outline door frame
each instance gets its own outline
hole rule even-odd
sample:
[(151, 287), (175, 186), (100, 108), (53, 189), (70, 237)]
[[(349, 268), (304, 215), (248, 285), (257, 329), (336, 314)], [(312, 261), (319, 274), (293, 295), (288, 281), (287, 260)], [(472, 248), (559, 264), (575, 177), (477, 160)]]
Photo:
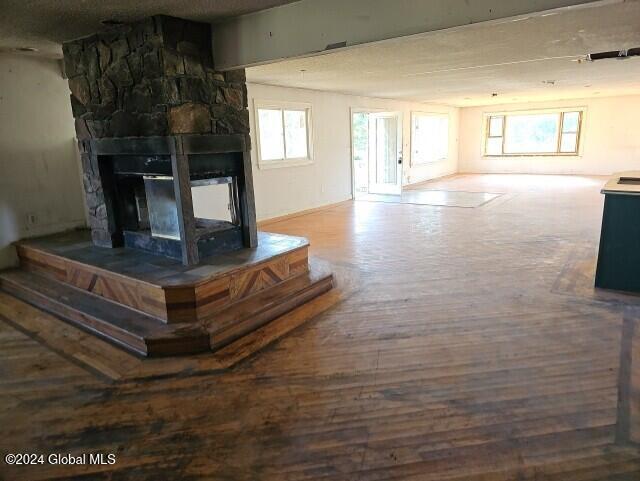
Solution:
[[(380, 108), (358, 107), (350, 107), (349, 112), (350, 151), (351, 165), (351, 199), (355, 199), (356, 186), (355, 171), (353, 123), (353, 115), (357, 113), (376, 114), (376, 113), (393, 112), (398, 114), (398, 122), (400, 131), (399, 154), (402, 159), (402, 173), (400, 177), (401, 190), (404, 184), (403, 178), (405, 166), (404, 155), (404, 138), (405, 134), (404, 129), (404, 112), (399, 110)], [(367, 177), (369, 174), (369, 165), (367, 165)], [(369, 185), (368, 180), (366, 185)]]

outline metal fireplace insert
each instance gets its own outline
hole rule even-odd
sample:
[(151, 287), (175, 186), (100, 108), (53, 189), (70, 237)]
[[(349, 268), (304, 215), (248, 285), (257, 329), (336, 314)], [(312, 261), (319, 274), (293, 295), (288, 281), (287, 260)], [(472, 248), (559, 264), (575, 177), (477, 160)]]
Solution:
[[(105, 202), (107, 219), (114, 246), (124, 246), (180, 260), (185, 265), (195, 265), (203, 258), (245, 247), (254, 247), (258, 244), (250, 158), (244, 135), (181, 135), (177, 136), (90, 139), (82, 142), (81, 148), (92, 156), (92, 165), (98, 166)], [(228, 189), (228, 207), (230, 215), (228, 219), (207, 219), (194, 217), (192, 187), (226, 185)]]

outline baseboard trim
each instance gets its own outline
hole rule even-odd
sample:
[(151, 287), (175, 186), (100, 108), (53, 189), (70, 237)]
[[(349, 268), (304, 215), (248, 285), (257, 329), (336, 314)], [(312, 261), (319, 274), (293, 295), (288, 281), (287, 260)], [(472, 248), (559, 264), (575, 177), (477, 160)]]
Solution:
[(308, 209), (284, 215), (261, 220), (257, 222), (258, 227), (262, 228), (269, 225), (288, 220), (301, 216), (318, 212), (334, 208), (339, 206), (343, 204), (349, 203), (353, 201), (353, 199), (347, 199), (342, 201)]

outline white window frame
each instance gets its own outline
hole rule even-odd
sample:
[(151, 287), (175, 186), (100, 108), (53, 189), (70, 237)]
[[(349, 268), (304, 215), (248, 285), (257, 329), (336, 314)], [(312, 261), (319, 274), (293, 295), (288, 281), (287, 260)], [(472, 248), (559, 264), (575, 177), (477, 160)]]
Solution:
[[(578, 157), (582, 156), (582, 150), (584, 142), (585, 120), (587, 113), (587, 108), (583, 106), (581, 107), (568, 107), (530, 110), (520, 110), (484, 112), (483, 116), (482, 139), (482, 156), (490, 158), (529, 157)], [(559, 152), (560, 145), (558, 141), (558, 148), (556, 152), (530, 153), (504, 153), (504, 146), (507, 117), (516, 115), (559, 114), (569, 113), (572, 112), (579, 112), (580, 116), (578, 125), (577, 140), (577, 148), (576, 152)], [(499, 154), (488, 154), (487, 147), (489, 135), (489, 124), (491, 117), (503, 116), (503, 129), (502, 133), (503, 149), (503, 153)], [(558, 136), (560, 141), (563, 131), (562, 119), (561, 117)]]
[[(439, 112), (417, 111), (412, 111), (410, 116), (411, 120), (410, 125), (410, 138), (411, 166), (428, 165), (449, 160), (450, 151), (449, 153), (450, 147), (449, 143), (450, 139), (450, 133), (451, 125), (449, 113)], [(424, 160), (416, 159), (414, 155), (415, 152), (414, 147), (414, 121), (417, 116), (429, 116), (446, 118), (447, 122), (447, 155), (443, 158), (428, 160)]]
[[(254, 100), (254, 121), (256, 134), (256, 149), (259, 169), (269, 169), (298, 166), (309, 165), (313, 163), (313, 145), (312, 104), (308, 103), (280, 101), (276, 101)], [(286, 142), (286, 136), (284, 132), (284, 110), (304, 110), (306, 113), (307, 153), (307, 157), (286, 158), (286, 143), (283, 145), (284, 159), (263, 160), (261, 156), (259, 116), (258, 109), (273, 109), (282, 111), (283, 142)]]

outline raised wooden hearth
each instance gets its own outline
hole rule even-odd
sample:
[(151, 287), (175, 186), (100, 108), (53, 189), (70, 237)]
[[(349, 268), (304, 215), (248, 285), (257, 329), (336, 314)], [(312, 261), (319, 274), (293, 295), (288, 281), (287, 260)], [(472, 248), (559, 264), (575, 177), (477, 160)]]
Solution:
[(0, 287), (10, 293), (135, 353), (146, 356), (176, 355), (216, 350), (332, 288), (333, 278), (331, 274), (316, 274), (309, 271), (308, 242), (303, 238), (260, 232), (258, 248), (240, 250), (203, 260), (197, 267), (185, 267), (177, 261), (126, 248), (107, 249), (93, 246), (88, 231), (76, 231), (23, 241), (16, 244), (21, 267), (0, 272)]

